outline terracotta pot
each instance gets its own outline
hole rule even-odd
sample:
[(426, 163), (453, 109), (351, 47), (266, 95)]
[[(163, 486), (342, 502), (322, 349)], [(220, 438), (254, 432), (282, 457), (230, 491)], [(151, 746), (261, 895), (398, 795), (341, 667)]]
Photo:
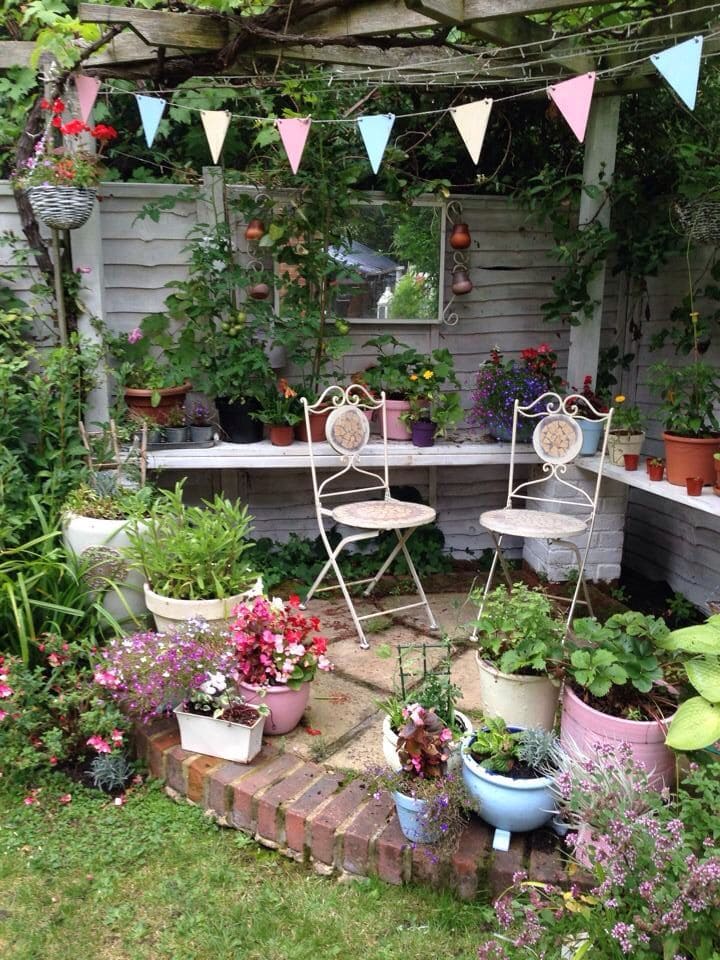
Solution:
[(636, 471), (638, 467), (639, 459), (639, 454), (627, 453), (623, 455), (624, 467), (626, 471)]
[(621, 431), (609, 431), (607, 442), (607, 456), (611, 463), (619, 466), (623, 466), (623, 457), (625, 453), (633, 453), (640, 454), (645, 437), (645, 433), (643, 432), (632, 434), (628, 434)]
[(253, 285), (248, 288), (248, 294), (252, 299), (259, 300), (264, 300), (268, 298), (271, 289), (269, 285), (261, 282)]
[(244, 698), (247, 703), (256, 706), (263, 704), (269, 708), (270, 712), (266, 719), (265, 734), (274, 736), (288, 733), (296, 727), (301, 719), (309, 700), (310, 684), (305, 682), (297, 689), (293, 689), (286, 686), (275, 686), (261, 687), (257, 685), (239, 682), (238, 687), (243, 693)]
[[(325, 441), (325, 431), (328, 418), (332, 410), (328, 409), (318, 412), (310, 412), (310, 439), (315, 443)], [(304, 417), (295, 427), (295, 438), (299, 441), (304, 442), (308, 442), (308, 433)]]
[(713, 486), (713, 493), (718, 496), (720, 496), (720, 484), (717, 484)]
[(400, 418), (401, 414), (410, 410), (410, 404), (404, 400), (386, 400), (385, 406), (386, 410), (386, 435), (388, 440), (402, 440), (407, 441), (411, 439), (411, 430)]
[(456, 250), (463, 250), (469, 248), (471, 244), (471, 236), (469, 230), (468, 224), (464, 223), (458, 223), (453, 225), (449, 241), (451, 247)]
[(472, 291), (473, 287), (473, 284), (467, 271), (463, 269), (458, 269), (453, 272), (452, 291), (454, 295), (465, 295)]
[(664, 464), (653, 464), (649, 463), (647, 467), (647, 472), (648, 476), (651, 481), (662, 481), (664, 477)]
[(257, 241), (265, 234), (265, 227), (262, 220), (256, 218), (250, 220), (245, 231), (245, 238), (252, 242)]
[(286, 425), (270, 425), (269, 432), (270, 441), (272, 445), (283, 446), (287, 446), (292, 444), (294, 439), (294, 427)]
[(675, 753), (665, 745), (666, 730), (671, 718), (660, 721), (640, 721), (628, 720), (608, 715), (588, 706), (566, 685), (564, 689), (561, 724), (561, 744), (566, 750), (575, 751), (588, 756), (596, 756), (596, 743), (608, 744), (614, 747), (623, 742), (628, 743), (636, 760), (652, 773), (651, 784), (659, 790), (663, 784), (671, 786), (675, 778)]
[(701, 496), (703, 485), (703, 477), (688, 477), (685, 481), (686, 489), (688, 496)]
[(128, 388), (124, 389), (124, 397), (126, 405), (130, 411), (140, 417), (149, 418), (160, 424), (165, 424), (168, 412), (172, 409), (183, 406), (186, 394), (191, 390), (191, 384), (187, 381), (184, 385), (175, 387), (165, 388), (158, 390), (160, 399), (156, 407), (152, 405), (152, 398), (154, 391), (148, 389)]
[(715, 470), (713, 454), (720, 451), (720, 436), (697, 438), (682, 437), (665, 432), (663, 436), (665, 447), (665, 456), (667, 471), (667, 480), (673, 485), (684, 486), (687, 477), (702, 477), (704, 484), (709, 485), (713, 483), (715, 478)]

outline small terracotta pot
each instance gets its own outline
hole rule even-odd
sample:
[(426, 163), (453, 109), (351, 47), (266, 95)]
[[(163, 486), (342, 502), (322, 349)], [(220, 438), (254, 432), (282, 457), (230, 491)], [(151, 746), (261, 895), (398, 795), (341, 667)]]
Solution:
[(685, 481), (686, 489), (688, 496), (701, 496), (704, 482), (703, 477), (688, 477)]
[(718, 496), (720, 496), (720, 484), (717, 484), (713, 486), (713, 493)]
[[(325, 440), (325, 430), (331, 410), (329, 407), (327, 410), (310, 412), (310, 438), (314, 442), (321, 442)], [(304, 442), (308, 442), (308, 432), (304, 418), (294, 427), (295, 437), (298, 441)]]
[(245, 234), (246, 239), (252, 242), (260, 240), (265, 233), (265, 227), (261, 219), (251, 219), (246, 227)]
[(252, 299), (259, 300), (263, 300), (267, 299), (270, 293), (270, 288), (268, 284), (264, 283), (257, 283), (248, 288), (248, 294)]
[(623, 455), (624, 466), (626, 471), (636, 471), (638, 467), (639, 459), (639, 454), (634, 454), (627, 453)]
[(269, 437), (272, 445), (283, 446), (287, 446), (292, 444), (294, 439), (294, 427), (286, 425), (271, 425), (269, 429)]
[(468, 273), (465, 269), (460, 268), (453, 272), (452, 291), (454, 295), (465, 295), (472, 291), (473, 285)]
[(664, 464), (654, 464), (648, 463), (647, 468), (647, 472), (648, 476), (651, 481), (662, 481), (664, 476)]
[(160, 424), (165, 424), (169, 410), (178, 407), (182, 407), (186, 395), (191, 388), (191, 384), (187, 382), (182, 386), (158, 389), (159, 401), (156, 406), (152, 406), (153, 389), (125, 388), (124, 395), (126, 406), (138, 416), (143, 416), (151, 419)]
[(456, 250), (463, 250), (468, 248), (471, 243), (471, 236), (469, 230), (468, 224), (464, 223), (459, 223), (454, 225), (449, 240), (450, 246)]

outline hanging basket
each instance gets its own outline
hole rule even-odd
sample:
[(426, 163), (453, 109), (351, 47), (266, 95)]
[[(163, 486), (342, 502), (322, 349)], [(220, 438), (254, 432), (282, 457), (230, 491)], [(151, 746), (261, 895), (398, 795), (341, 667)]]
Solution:
[(680, 229), (687, 237), (695, 242), (713, 244), (720, 242), (720, 201), (704, 199), (700, 199), (692, 201), (674, 203), (674, 209)]
[(45, 185), (26, 188), (25, 192), (36, 217), (51, 228), (72, 230), (84, 225), (92, 213), (97, 189), (68, 186)]

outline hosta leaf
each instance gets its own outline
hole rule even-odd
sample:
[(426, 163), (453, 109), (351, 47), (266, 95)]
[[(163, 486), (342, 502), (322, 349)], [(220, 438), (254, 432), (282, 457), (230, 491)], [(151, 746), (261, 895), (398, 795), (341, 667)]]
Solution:
[(720, 654), (720, 622), (713, 616), (707, 623), (679, 629), (671, 632), (668, 636), (659, 642), (659, 646), (667, 650), (681, 650), (691, 653)]
[(700, 695), (713, 703), (720, 703), (720, 659), (708, 657), (707, 658), (690, 660), (684, 664), (689, 680)]
[(720, 738), (720, 707), (710, 703), (702, 697), (694, 697), (681, 704), (670, 725), (666, 741), (667, 745), (678, 750), (692, 750), (701, 749), (710, 745)]

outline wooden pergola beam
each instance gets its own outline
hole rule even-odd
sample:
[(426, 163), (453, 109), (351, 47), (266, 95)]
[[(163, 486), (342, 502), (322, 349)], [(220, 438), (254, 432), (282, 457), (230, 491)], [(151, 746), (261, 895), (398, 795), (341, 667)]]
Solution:
[(127, 25), (149, 45), (179, 48), (186, 50), (209, 50), (223, 48), (231, 36), (228, 20), (209, 14), (192, 14), (121, 7), (104, 4), (81, 3), (77, 6), (79, 19), (84, 22), (110, 24), (117, 23)]

